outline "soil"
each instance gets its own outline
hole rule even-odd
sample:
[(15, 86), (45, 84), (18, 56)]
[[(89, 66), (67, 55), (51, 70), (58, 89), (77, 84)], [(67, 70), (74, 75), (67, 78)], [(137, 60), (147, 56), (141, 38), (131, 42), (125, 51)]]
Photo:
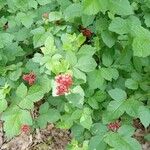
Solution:
[(133, 137), (137, 139), (140, 143), (142, 147), (142, 150), (150, 150), (150, 141), (146, 141), (144, 138), (145, 135), (150, 134), (150, 128), (149, 126), (146, 130), (144, 127), (141, 123), (139, 119), (134, 119), (133, 121), (133, 125), (136, 129), (136, 130)]

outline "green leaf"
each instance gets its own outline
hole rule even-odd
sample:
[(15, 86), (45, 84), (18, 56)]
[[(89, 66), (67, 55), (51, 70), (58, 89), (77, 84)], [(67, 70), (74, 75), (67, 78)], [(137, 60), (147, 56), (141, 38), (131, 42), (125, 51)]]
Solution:
[(98, 109), (99, 107), (98, 103), (95, 99), (91, 97), (91, 98), (88, 99), (88, 104), (94, 109)]
[(86, 38), (86, 37), (82, 35), (84, 34), (80, 33), (78, 36), (74, 33), (75, 34), (71, 34), (65, 33), (67, 34), (63, 34), (61, 37), (61, 39), (63, 43), (63, 49), (67, 51), (70, 51), (77, 52), (80, 47), (81, 47), (84, 42), (85, 42)]
[(74, 124), (72, 128), (71, 127), (71, 132), (75, 139), (79, 141), (83, 139), (84, 137), (84, 131), (85, 131), (84, 127), (78, 124)]
[(78, 94), (74, 93), (72, 93), (67, 96), (66, 97), (69, 102), (70, 103), (77, 107), (82, 108), (84, 99), (81, 95), (77, 93)]
[(112, 99), (119, 101), (124, 100), (128, 99), (127, 98), (127, 95), (125, 91), (121, 89), (117, 88), (113, 89), (108, 91), (108, 92)]
[(103, 102), (107, 97), (107, 96), (106, 92), (100, 90), (96, 92), (95, 93), (93, 97), (96, 101), (101, 102)]
[(94, 123), (91, 128), (91, 131), (92, 135), (97, 135), (102, 136), (108, 131), (107, 126), (101, 123)]
[(114, 150), (121, 150), (119, 149), (124, 150), (141, 150), (141, 146), (140, 145), (135, 139), (128, 137), (123, 137), (117, 133), (109, 132), (111, 133), (108, 133), (104, 139), (105, 142), (110, 146), (114, 148), (116, 149)]
[(89, 56), (93, 56), (96, 51), (96, 48), (91, 46), (92, 45), (83, 45), (80, 49), (77, 54), (80, 56), (86, 56), (84, 55)]
[(137, 117), (138, 111), (140, 106), (140, 102), (132, 98), (131, 99), (127, 99), (125, 105), (125, 110), (128, 115), (132, 117)]
[(150, 14), (148, 13), (147, 12), (144, 16), (146, 26), (149, 27), (150, 27)]
[(116, 79), (115, 80), (119, 77), (119, 74), (117, 70), (113, 68), (101, 68), (100, 71), (101, 69), (101, 74), (104, 79), (110, 81), (112, 81), (112, 79)]
[(5, 48), (5, 56), (7, 57), (8, 61), (13, 61), (17, 58), (15, 57), (22, 56), (25, 54), (23, 50), (20, 46), (19, 47), (17, 42), (14, 43), (9, 44), (11, 43), (9, 43)]
[(76, 53), (71, 52), (73, 51), (68, 51), (66, 54), (66, 59), (72, 67), (73, 66), (77, 63), (77, 58), (75, 54)]
[(109, 69), (111, 74), (112, 74), (112, 78), (115, 80), (117, 80), (119, 76), (119, 74), (118, 70), (114, 68), (111, 68)]
[(150, 141), (150, 134), (148, 134), (144, 136), (144, 139), (147, 139), (145, 140)]
[(109, 26), (109, 30), (118, 34), (124, 34), (128, 33), (129, 29), (128, 25), (126, 21), (126, 20), (123, 19), (119, 17), (115, 17), (117, 18), (113, 19)]
[(105, 150), (107, 146), (103, 139), (103, 137), (99, 135), (95, 135), (97, 136), (94, 136), (90, 139), (89, 144), (89, 150)]
[(75, 3), (70, 5), (69, 5), (64, 12), (65, 17), (67, 20), (70, 19), (77, 17), (80, 17), (82, 14), (82, 5), (79, 3)]
[(33, 37), (33, 42), (34, 48), (37, 48), (43, 45), (44, 45), (45, 41), (45, 39), (47, 39), (51, 34), (48, 32), (43, 33), (35, 34)]
[(92, 123), (92, 119), (91, 115), (84, 113), (83, 113), (81, 118), (80, 119), (80, 124), (85, 128), (89, 130), (90, 130), (91, 127), (93, 122)]
[(61, 121), (57, 123), (57, 127), (63, 129), (67, 129), (72, 127), (73, 125), (73, 121), (71, 117), (70, 118), (70, 114), (66, 114), (62, 116), (61, 117)]
[(101, 74), (101, 71), (99, 70), (95, 70), (93, 71), (88, 73), (87, 79), (89, 84), (89, 88), (92, 89), (97, 89), (97, 88), (101, 89), (101, 87), (102, 87), (104, 83), (104, 79)]
[(9, 84), (5, 83), (4, 83), (3, 87), (0, 87), (0, 100), (5, 99), (7, 95), (8, 94), (9, 94), (11, 88), (10, 88)]
[[(123, 116), (123, 114), (125, 111), (124, 107), (125, 103), (125, 101), (123, 100), (119, 100), (121, 101), (111, 101), (108, 106), (107, 109), (108, 113), (108, 117), (111, 117), (111, 121), (112, 120), (119, 118), (122, 114)], [(106, 115), (107, 117), (107, 114)]]
[(37, 2), (41, 5), (45, 5), (49, 3), (51, 3), (52, 0), (37, 0)]
[(83, 89), (79, 86), (76, 86), (73, 90), (72, 88), (71, 94), (66, 95), (66, 97), (69, 102), (70, 103), (77, 107), (82, 108), (84, 101), (84, 93)]
[(41, 49), (44, 55), (45, 53), (45, 55), (48, 54), (53, 54), (56, 50), (56, 46), (54, 44), (54, 39), (53, 35), (50, 34), (46, 39), (44, 43), (45, 47), (41, 48)]
[(21, 83), (17, 89), (16, 91), (16, 95), (21, 98), (24, 98), (27, 94), (27, 90), (28, 90), (26, 86), (22, 83)]
[(51, 88), (51, 79), (48, 79), (50, 78), (46, 75), (43, 75), (42, 78), (39, 79), (39, 86), (41, 86), (41, 92), (43, 92), (43, 94), (50, 92)]
[(131, 78), (129, 80), (128, 78), (125, 82), (125, 86), (129, 89), (135, 90), (138, 89), (138, 82), (134, 80)]
[(134, 56), (142, 57), (146, 57), (150, 55), (149, 46), (150, 48), (150, 34), (148, 30), (147, 32), (147, 36), (145, 33), (145, 36), (141, 36), (143, 35), (135, 37), (133, 41), (132, 45)]
[(37, 9), (38, 3), (34, 0), (30, 0), (28, 3), (29, 7), (31, 7)]
[(57, 0), (58, 4), (61, 6), (61, 10), (65, 10), (68, 6), (72, 4), (73, 3), (69, 0), (63, 0), (65, 1), (60, 0)]
[(44, 27), (40, 26), (40, 27), (34, 29), (29, 32), (34, 35), (39, 34), (41, 34), (45, 32), (45, 31)]
[(18, 31), (19, 32), (14, 33), (15, 37), (16, 40), (19, 41), (23, 41), (30, 37), (31, 33), (30, 35), (30, 29), (28, 29), (25, 27), (23, 27), (23, 28)]
[(134, 127), (130, 125), (124, 125), (126, 124), (123, 125), (119, 128), (118, 133), (122, 136), (130, 137), (133, 136), (134, 132), (135, 132), (135, 128)]
[(7, 46), (11, 44), (14, 38), (15, 37), (11, 34), (7, 33), (1, 33), (0, 35), (0, 39), (1, 43), (0, 41), (0, 47), (3, 48), (5, 46)]
[(74, 111), (71, 115), (72, 120), (76, 120), (80, 119), (80, 118), (82, 114), (82, 110), (78, 109)]
[(84, 15), (83, 13), (82, 18), (82, 23), (84, 27), (86, 27), (93, 23), (95, 16), (91, 15)]
[(42, 90), (41, 86), (35, 85), (31, 87), (30, 88), (26, 96), (22, 99), (20, 99), (19, 106), (24, 109), (32, 109), (34, 106), (34, 102), (36, 102), (43, 98), (44, 94), (43, 90)]
[(109, 81), (112, 81), (112, 75), (110, 73), (108, 68), (101, 68), (101, 74), (103, 78)]
[(58, 21), (59, 20), (63, 18), (61, 17), (63, 17), (61, 12), (56, 11), (54, 12), (50, 12), (49, 16), (49, 20), (50, 22), (54, 21)]
[(88, 56), (83, 56), (79, 58), (78, 63), (74, 66), (84, 72), (89, 72), (93, 71), (96, 67), (97, 65), (95, 61), (92, 57)]
[(103, 31), (108, 30), (108, 27), (110, 23), (108, 20), (108, 19), (105, 18), (101, 16), (102, 17), (97, 18), (95, 24), (95, 28), (96, 32), (101, 33)]
[(79, 141), (83, 139), (84, 137), (84, 131), (85, 131), (84, 127), (78, 124), (77, 124), (73, 125), (73, 127), (71, 128), (71, 132), (72, 134), (75, 138), (75, 139)]
[(30, 28), (33, 22), (33, 18), (32, 15), (24, 14), (26, 13), (19, 12), (16, 17), (20, 22), (21, 20), (21, 22), (26, 28)]
[(20, 68), (16, 70), (15, 71), (10, 73), (9, 76), (11, 80), (16, 81), (17, 81), (22, 74), (22, 69)]
[[(46, 65), (47, 69), (48, 69), (54, 73), (57, 74), (64, 72), (67, 72), (69, 68), (70, 65), (68, 61), (64, 59), (63, 59), (58, 58), (57, 60), (57, 55), (55, 60), (55, 58), (50, 60), (52, 61), (49, 63), (47, 63), (47, 67)], [(54, 55), (53, 57), (55, 57)]]
[(47, 122), (52, 123), (54, 123), (60, 119), (60, 114), (58, 110), (54, 109), (49, 109), (49, 105), (48, 102), (46, 102), (40, 106), (39, 114), (40, 112), (40, 114), (37, 119), (37, 122), (40, 127), (41, 128), (45, 128), (47, 124)]
[(101, 35), (102, 37), (103, 42), (110, 48), (114, 45), (116, 40), (114, 35), (112, 35), (112, 33), (108, 31), (102, 31)]
[(6, 109), (8, 106), (6, 99), (0, 99), (0, 113), (2, 113), (5, 109), (6, 111)]
[(48, 102), (46, 102), (40, 106), (39, 113), (42, 114), (46, 113), (48, 111), (49, 107), (49, 106)]
[(105, 51), (102, 56), (102, 61), (103, 65), (105, 65), (107, 67), (111, 66), (113, 62), (113, 59), (111, 53), (109, 51)]
[(144, 106), (140, 106), (138, 112), (139, 117), (141, 121), (141, 122), (144, 126), (146, 129), (149, 125), (150, 123), (150, 110)]
[(79, 48), (83, 45), (86, 40), (86, 38), (81, 32), (77, 37), (74, 44), (75, 46), (76, 44), (77, 48)]
[[(37, 119), (37, 122), (40, 127), (41, 128), (45, 128), (47, 124), (47, 122), (52, 123), (54, 123), (60, 119), (60, 114), (58, 110), (54, 109), (49, 109), (45, 108), (48, 110), (44, 110), (42, 111)], [(43, 105), (45, 106), (41, 106), (43, 107), (47, 107), (47, 104)]]
[(31, 87), (30, 88), (26, 97), (26, 99), (30, 100), (31, 101), (35, 102), (39, 100), (40, 100), (43, 95), (43, 91), (41, 90), (41, 86), (35, 85)]
[(86, 77), (85, 73), (84, 73), (78, 69), (77, 68), (73, 68), (73, 74), (75, 78), (80, 79), (84, 81), (85, 84), (86, 81)]
[(133, 31), (135, 27), (140, 27), (141, 26), (141, 22), (139, 18), (135, 16), (131, 15), (132, 16), (129, 16), (126, 20), (130, 30), (131, 29), (133, 28)]
[(98, 13), (100, 11), (102, 11), (104, 14), (106, 12), (108, 4), (108, 0), (102, 1), (104, 0), (91, 0), (93, 1), (89, 0), (84, 0), (83, 3), (83, 10), (85, 14), (90, 15), (94, 15)]
[(133, 10), (131, 5), (130, 4), (128, 0), (114, 0), (116, 1), (109, 0), (109, 9), (111, 12), (112, 13), (120, 15), (125, 16), (133, 14)]

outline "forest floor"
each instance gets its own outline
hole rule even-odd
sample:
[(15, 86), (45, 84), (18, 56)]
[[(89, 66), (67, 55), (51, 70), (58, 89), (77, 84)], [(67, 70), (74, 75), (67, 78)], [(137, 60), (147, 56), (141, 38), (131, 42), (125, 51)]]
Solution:
[[(53, 124), (49, 124), (46, 129), (40, 129), (42, 130), (36, 129), (36, 131), (32, 134), (27, 135), (25, 134), (21, 134), (18, 136), (8, 141), (4, 135), (2, 122), (0, 122), (0, 150), (65, 150), (66, 145), (70, 142), (71, 139), (71, 135), (69, 131), (67, 130), (62, 130), (55, 128)], [(134, 123), (134, 125), (137, 129), (134, 135), (135, 138), (139, 141), (140, 141), (143, 150), (150, 150), (150, 142), (144, 140), (144, 135), (147, 134), (148, 130), (144, 131), (142, 127), (137, 120)]]
[(4, 135), (2, 128), (2, 123), (0, 123), (0, 150), (64, 150), (66, 146), (70, 141), (71, 138), (70, 133), (70, 132), (66, 130), (62, 130), (55, 128), (53, 124), (49, 124), (46, 129), (41, 129), (43, 130), (36, 129), (36, 131), (32, 134), (26, 135), (28, 134), (21, 134), (18, 136), (8, 141)]

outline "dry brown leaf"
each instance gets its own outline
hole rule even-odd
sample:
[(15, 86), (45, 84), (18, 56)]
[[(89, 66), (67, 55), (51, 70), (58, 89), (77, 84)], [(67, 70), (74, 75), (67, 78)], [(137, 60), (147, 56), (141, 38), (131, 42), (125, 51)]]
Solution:
[(7, 143), (2, 145), (1, 149), (3, 150), (7, 149), (8, 150), (26, 150), (32, 142), (32, 135), (28, 136), (28, 135), (23, 134), (19, 136), (12, 139), (12, 140)]

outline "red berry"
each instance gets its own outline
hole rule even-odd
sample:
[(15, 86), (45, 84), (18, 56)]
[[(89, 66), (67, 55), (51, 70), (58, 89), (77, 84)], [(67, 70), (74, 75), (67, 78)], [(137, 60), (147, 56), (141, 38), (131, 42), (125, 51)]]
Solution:
[(68, 74), (61, 74), (57, 76), (56, 75), (55, 79), (57, 87), (56, 88), (56, 95), (64, 95), (64, 94), (69, 92), (69, 89), (73, 83), (72, 76)]
[(92, 33), (89, 29), (85, 28), (82, 30), (81, 31), (82, 33), (85, 37), (90, 38), (92, 35)]
[(69, 92), (69, 89), (64, 85), (59, 85), (56, 87), (57, 93), (56, 91), (56, 95), (64, 95), (64, 94)]
[(61, 76), (63, 75), (59, 75), (55, 77), (55, 81), (58, 83), (60, 83), (63, 77)]
[(27, 75), (23, 75), (23, 80), (28, 81), (29, 80), (29, 76)]
[(30, 132), (30, 126), (25, 124), (21, 126), (21, 132), (26, 134)]
[(108, 125), (108, 129), (114, 132), (116, 132), (120, 127), (120, 122), (118, 121), (114, 122), (113, 122), (109, 124)]
[(28, 81), (29, 85), (33, 85), (35, 81), (34, 79), (29, 79)]
[(55, 81), (59, 84), (62, 84), (67, 86), (71, 86), (73, 82), (72, 80), (72, 76), (68, 74), (63, 74), (59, 75), (55, 77)]
[(43, 16), (43, 18), (48, 19), (49, 17), (49, 13), (45, 13), (41, 16)]
[(34, 84), (36, 79), (36, 75), (32, 72), (31, 73), (24, 75), (23, 76), (23, 81), (24, 79), (27, 83), (28, 82), (29, 85), (33, 85)]

